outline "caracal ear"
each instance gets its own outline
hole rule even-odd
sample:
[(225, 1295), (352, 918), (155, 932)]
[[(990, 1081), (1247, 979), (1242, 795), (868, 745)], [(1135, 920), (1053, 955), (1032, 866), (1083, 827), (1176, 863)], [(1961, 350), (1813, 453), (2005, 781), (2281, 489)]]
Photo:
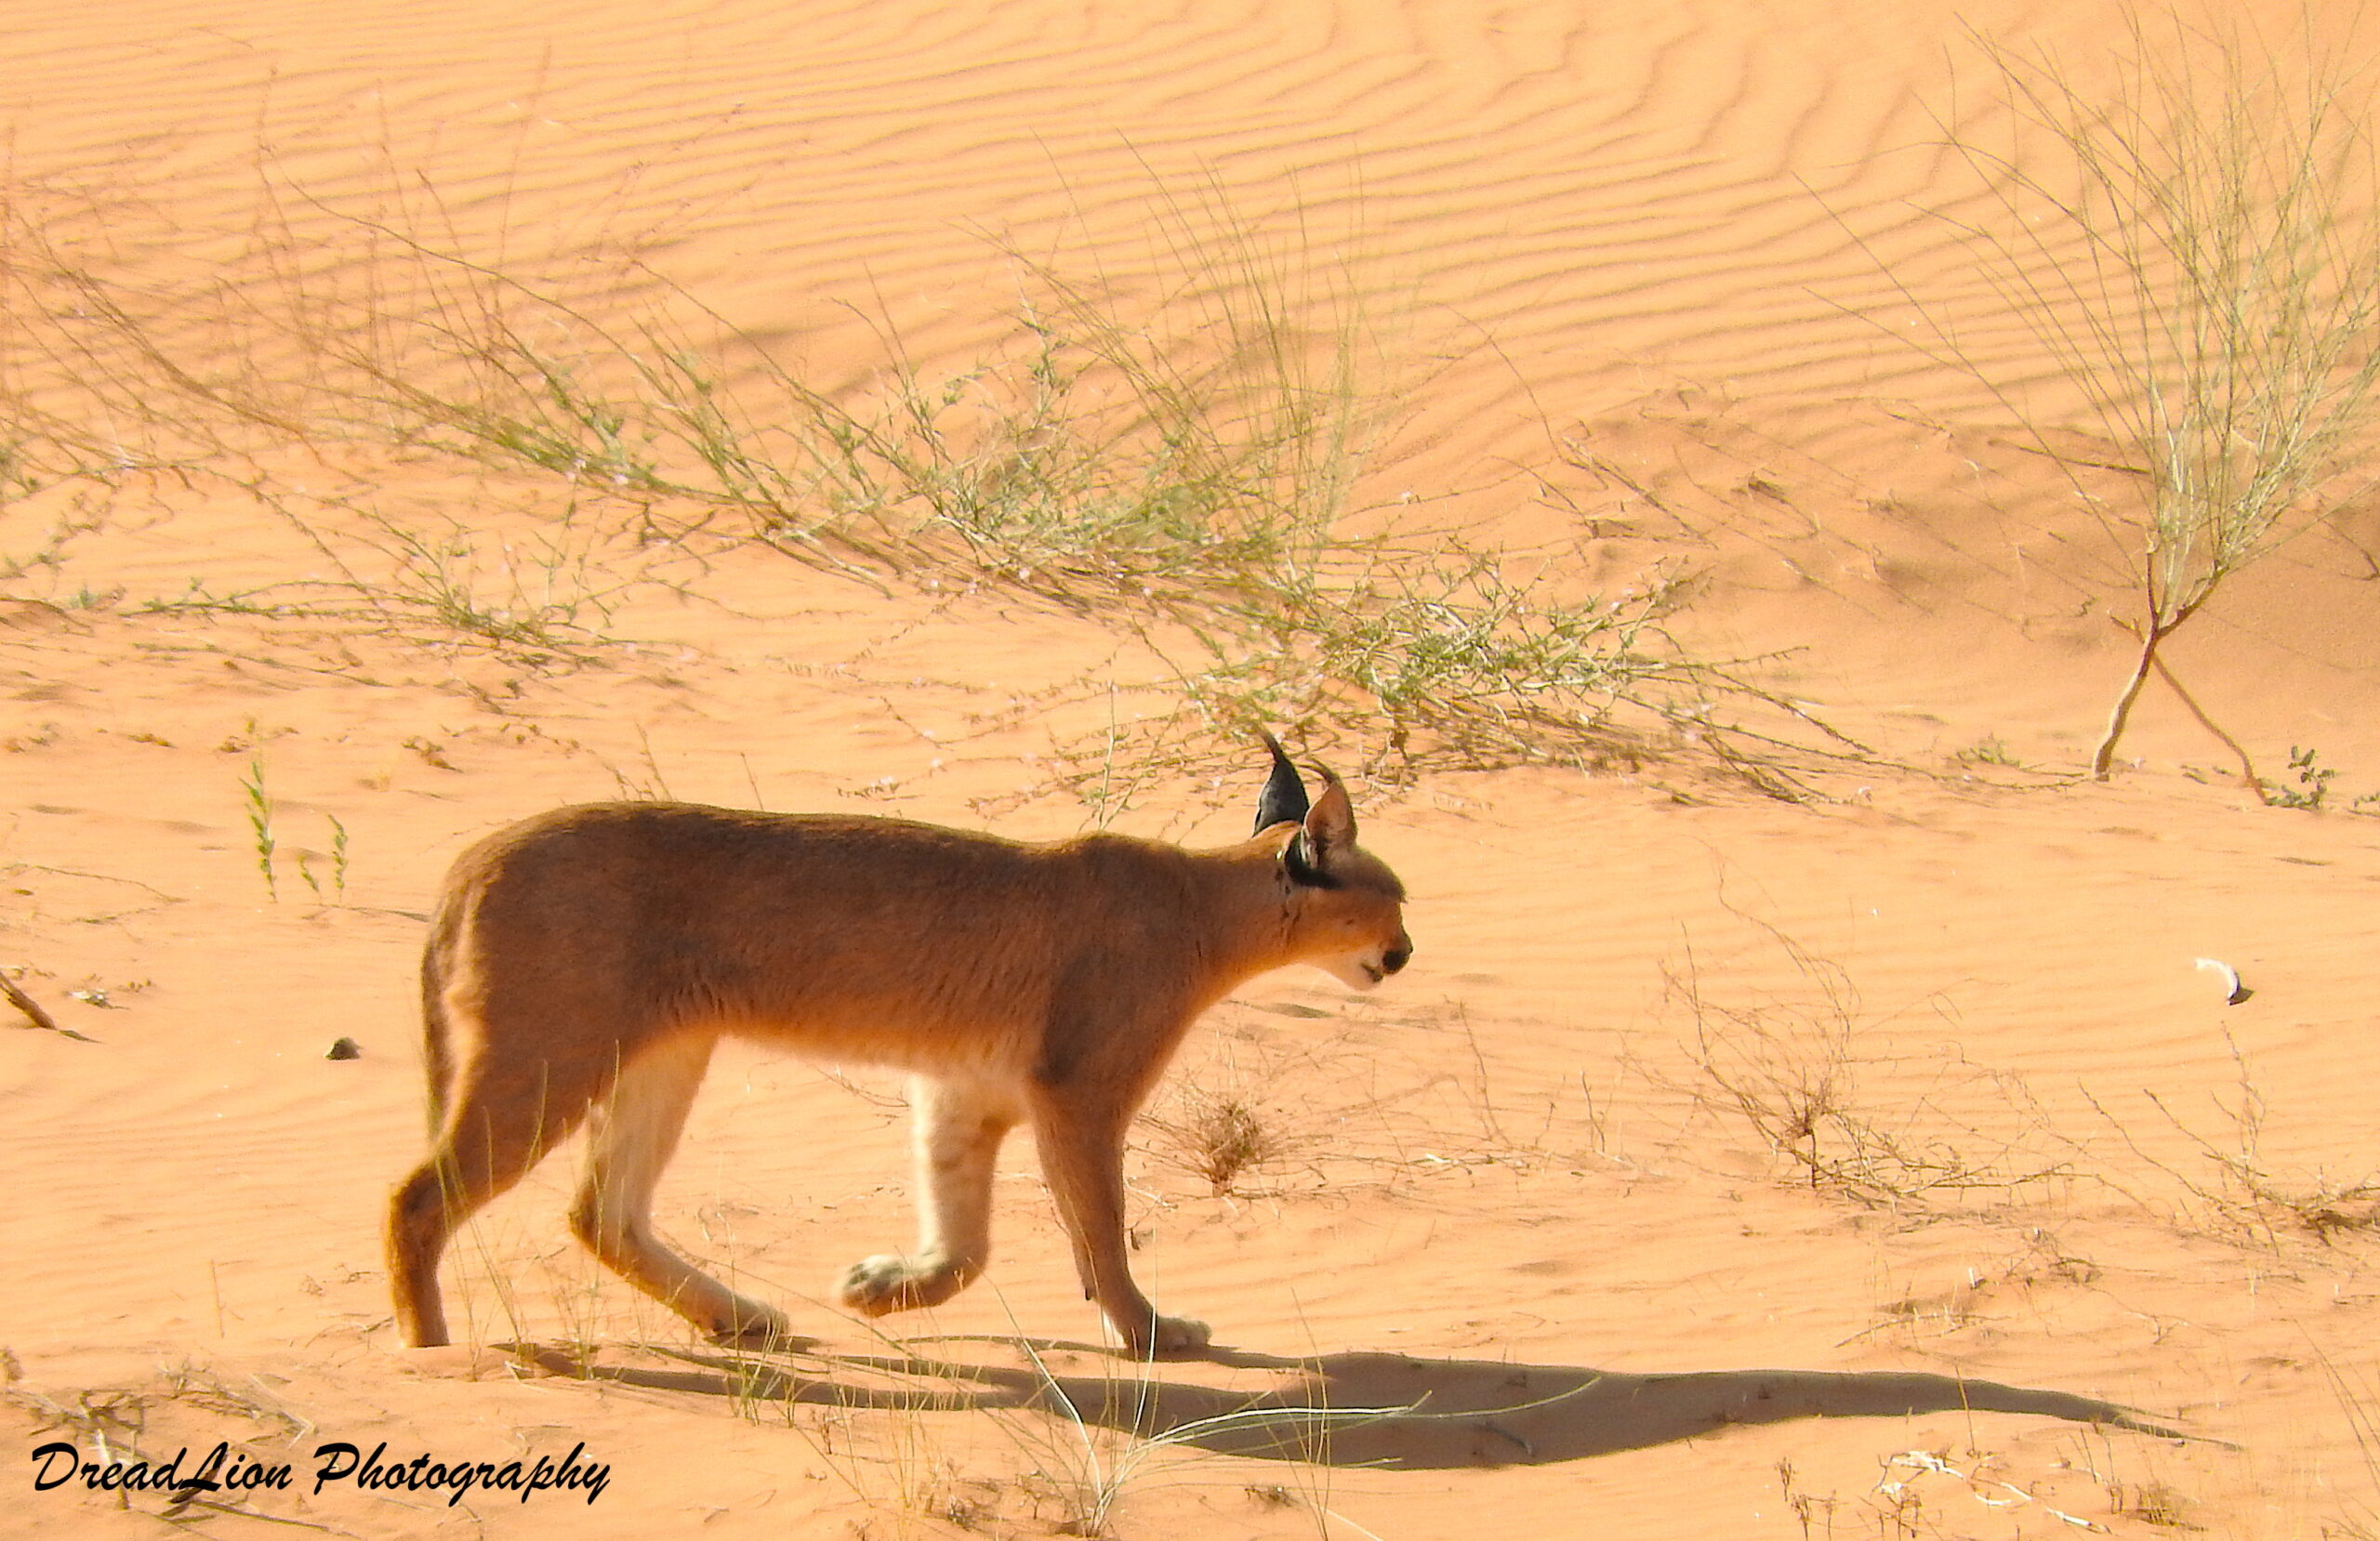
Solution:
[(1281, 823), (1303, 823), (1309, 811), (1309, 796), (1297, 770), (1276, 737), (1267, 731), (1262, 736), (1272, 756), (1272, 772), (1260, 797), (1253, 833), (1260, 833)]
[(1327, 769), (1316, 767), (1328, 784), (1325, 792), (1305, 815), (1298, 842), (1303, 861), (1316, 870), (1327, 870), (1355, 845), (1355, 824), (1350, 798), (1341, 780)]

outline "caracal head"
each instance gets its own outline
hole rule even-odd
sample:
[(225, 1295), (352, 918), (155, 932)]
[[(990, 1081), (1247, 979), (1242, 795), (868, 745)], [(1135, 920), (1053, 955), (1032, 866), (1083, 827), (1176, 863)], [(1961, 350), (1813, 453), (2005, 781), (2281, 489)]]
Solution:
[(1298, 959), (1319, 967), (1357, 991), (1368, 991), (1406, 966), (1414, 947), (1402, 921), (1403, 886), (1386, 864), (1357, 847), (1352, 804), (1340, 779), (1325, 769), (1326, 792), (1311, 802), (1298, 770), (1270, 733), (1264, 737), (1275, 761), (1256, 815), (1257, 835), (1276, 850), (1288, 897), (1290, 944)]

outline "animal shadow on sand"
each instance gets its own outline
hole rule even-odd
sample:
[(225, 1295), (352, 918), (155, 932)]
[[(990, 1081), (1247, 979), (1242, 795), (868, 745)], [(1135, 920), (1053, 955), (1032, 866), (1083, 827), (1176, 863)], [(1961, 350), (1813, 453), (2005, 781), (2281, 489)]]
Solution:
[[(2096, 1425), (2175, 1440), (2194, 1437), (2114, 1403), (2063, 1392), (1917, 1372), (1823, 1372), (1767, 1368), (1637, 1375), (1577, 1366), (1350, 1352), (1288, 1358), (1218, 1347), (1186, 1358), (1210, 1364), (1276, 1373), (1273, 1390), (1222, 1389), (1162, 1376), (1163, 1363), (1140, 1363), (1096, 1345), (1009, 1337), (906, 1339), (888, 1354), (646, 1349), (663, 1365), (599, 1363), (548, 1346), (500, 1346), (550, 1373), (730, 1400), (918, 1411), (1029, 1409), (1142, 1438), (1249, 1457), (1412, 1470), (1555, 1464), (1657, 1446), (1727, 1428), (1815, 1417), (1893, 1417), (1946, 1412), (2020, 1414)], [(1012, 1366), (935, 1357), (920, 1345), (963, 1341), (1008, 1347), (1023, 1363)], [(1065, 1369), (1087, 1356), (1104, 1361), (1104, 1369), (1077, 1374)]]

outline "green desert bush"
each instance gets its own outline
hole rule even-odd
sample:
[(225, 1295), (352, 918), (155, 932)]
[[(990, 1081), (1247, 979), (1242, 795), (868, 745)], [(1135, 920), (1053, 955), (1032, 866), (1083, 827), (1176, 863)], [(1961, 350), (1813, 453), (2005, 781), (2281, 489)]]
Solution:
[(2049, 359), (2069, 400), (2048, 402), (1938, 305), (1904, 291), (1923, 319), (1920, 347), (1977, 377), (2071, 475), (2082, 460), (2051, 442), (2048, 430), (2076, 427), (2116, 448), (2112, 459), (2139, 477), (2138, 497), (2103, 498), (2074, 483), (2129, 556), (2135, 657), (2092, 756), (2093, 775), (2106, 778), (2132, 711), (2169, 638), (2203, 609), (2231, 576), (2318, 521), (2368, 460), (2380, 362), (2380, 228), (2373, 220), (2374, 146), (2368, 115), (2369, 79), (2307, 35), (2301, 57), (2287, 58), (2245, 22), (2219, 15), (2202, 26), (2138, 9), (2106, 59), (2009, 48), (1977, 36), (2001, 99), (2003, 136), (1954, 125), (1948, 141), (1984, 190), (1969, 213), (1939, 208), (1999, 304)]
[[(498, 232), (470, 235), (433, 186), (390, 174), (380, 191), (321, 199), (267, 167), (256, 208), (222, 260), (164, 281), (115, 255), (138, 212), (50, 191), (8, 201), (0, 282), (14, 325), (0, 339), (0, 429), (27, 479), (103, 476), (142, 467), (229, 481), (284, 513), (306, 506), (276, 453), (449, 457), (570, 481), (575, 501), (660, 538), (751, 539), (881, 584), (911, 580), (1000, 585), (1089, 612), (1151, 644), (1171, 705), (1100, 748), (1104, 776), (1119, 750), (1157, 768), (1189, 740), (1210, 760), (1261, 721), (1361, 747), (1374, 769), (1693, 757), (1778, 796), (1807, 792), (1806, 770), (1861, 752), (1757, 682), (1757, 665), (1698, 659), (1662, 626), (1687, 588), (1657, 573), (1618, 596), (1580, 592), (1559, 560), (1474, 550), (1359, 500), (1367, 458), (1392, 428), (1398, 379), (1376, 298), (1320, 253), (1302, 206), (1257, 219), (1212, 185), (1150, 196), (1151, 249), (1122, 270), (1004, 251), (1013, 292), (1001, 337), (959, 366), (921, 365), (889, 316), (864, 317), (879, 341), (877, 367), (831, 389), (650, 264), (637, 242), (527, 261)], [(365, 510), (376, 544), (401, 551), (423, 614), (500, 645), (555, 650), (575, 635), (567, 603), (490, 603), (449, 538)], [(153, 241), (181, 238), (158, 216)]]

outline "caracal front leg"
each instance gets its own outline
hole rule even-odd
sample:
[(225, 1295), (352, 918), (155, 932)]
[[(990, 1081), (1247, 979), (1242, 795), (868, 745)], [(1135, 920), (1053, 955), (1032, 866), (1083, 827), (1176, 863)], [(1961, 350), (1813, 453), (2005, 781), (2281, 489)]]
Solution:
[(1209, 1344), (1210, 1329), (1203, 1321), (1159, 1315), (1130, 1278), (1124, 1227), (1122, 1144), (1130, 1110), (1107, 1106), (1100, 1097), (1077, 1086), (1038, 1087), (1033, 1108), (1035, 1135), (1047, 1179), (1074, 1250), (1087, 1298), (1094, 1299), (1133, 1355), (1143, 1358), (1197, 1350)]
[(601, 1260), (640, 1289), (680, 1313), (718, 1342), (792, 1339), (789, 1323), (774, 1308), (739, 1296), (662, 1245), (652, 1230), (651, 1210), (654, 1188), (679, 1137), (716, 1042), (709, 1034), (691, 1034), (653, 1044), (623, 1067), (610, 1098), (597, 1108), (593, 1120), (585, 1179), (571, 1213), (572, 1229)]
[(940, 1304), (982, 1273), (990, 1257), (990, 1218), (995, 1165), (1001, 1141), (1021, 1115), (1010, 1095), (976, 1081), (919, 1076), (911, 1081), (919, 1231), (916, 1250), (907, 1256), (878, 1255), (850, 1266), (838, 1280), (837, 1296), (846, 1307), (869, 1317)]

